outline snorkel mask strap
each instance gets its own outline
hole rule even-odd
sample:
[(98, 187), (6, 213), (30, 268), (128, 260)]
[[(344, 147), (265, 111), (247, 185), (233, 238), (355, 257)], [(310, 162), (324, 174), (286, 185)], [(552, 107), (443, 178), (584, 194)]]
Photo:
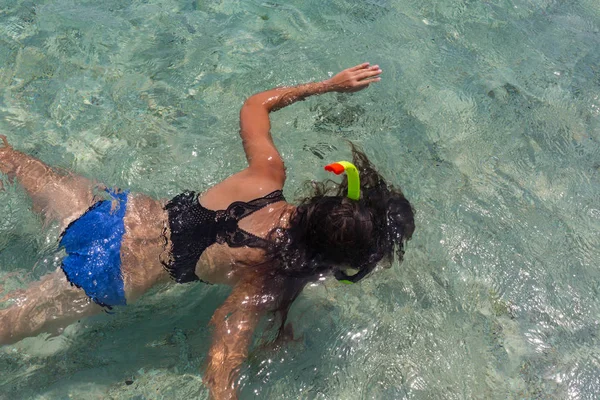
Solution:
[(346, 284), (351, 284), (356, 283), (363, 279), (368, 273), (368, 269), (365, 268), (360, 270), (355, 274), (353, 275), (348, 275), (343, 271), (339, 270), (334, 272), (334, 277), (340, 282)]
[(339, 175), (344, 172), (346, 172), (348, 184), (348, 188), (347, 197), (353, 200), (360, 200), (360, 180), (358, 171), (355, 165), (349, 162), (345, 161), (339, 161), (325, 166), (325, 170)]

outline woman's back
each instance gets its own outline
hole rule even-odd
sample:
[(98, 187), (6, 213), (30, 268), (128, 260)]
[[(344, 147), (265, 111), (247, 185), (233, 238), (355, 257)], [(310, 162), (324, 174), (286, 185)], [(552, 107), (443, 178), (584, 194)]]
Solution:
[[(208, 283), (235, 285), (252, 264), (258, 264), (264, 261), (264, 249), (261, 243), (233, 246), (225, 242), (220, 243), (210, 237), (212, 232), (207, 232), (215, 222), (203, 223), (192, 219), (189, 211), (179, 213), (175, 219), (180, 219), (184, 226), (178, 234), (178, 239), (183, 242), (174, 244), (183, 251), (190, 249), (181, 259), (192, 255), (195, 259), (186, 259), (178, 264), (179, 273), (168, 269), (169, 264), (173, 262), (174, 236), (170, 230), (175, 218), (170, 218), (169, 205), (174, 201), (158, 201), (144, 195), (132, 195), (129, 201), (125, 218), (125, 234), (123, 238), (122, 269), (128, 302), (136, 299), (154, 285), (168, 280), (170, 275), (178, 282), (183, 283), (195, 280), (201, 280)], [(250, 177), (248, 171), (243, 171), (230, 177), (198, 196), (188, 193), (191, 198), (186, 198), (185, 193), (176, 197), (185, 199), (194, 209), (217, 213), (227, 210), (232, 203), (241, 202), (248, 205), (263, 200), (264, 206), (237, 221), (238, 230), (264, 240), (273, 229), (283, 224), (294, 207), (278, 197), (270, 199), (264, 198), (280, 191), (278, 183)], [(192, 235), (195, 230), (200, 231), (196, 236)]]

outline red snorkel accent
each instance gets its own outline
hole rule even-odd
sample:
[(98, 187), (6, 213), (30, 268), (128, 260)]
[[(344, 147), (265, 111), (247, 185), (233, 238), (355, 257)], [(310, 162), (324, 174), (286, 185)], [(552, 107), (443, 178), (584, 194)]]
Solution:
[(347, 197), (353, 200), (360, 200), (360, 182), (359, 173), (355, 165), (349, 162), (345, 161), (339, 161), (325, 166), (326, 171), (332, 172), (338, 175), (346, 171), (348, 190)]
[(345, 171), (345, 167), (342, 165), (338, 163), (332, 163), (330, 164), (325, 166), (324, 168), (326, 171), (336, 173), (334, 174), (339, 175), (341, 174)]

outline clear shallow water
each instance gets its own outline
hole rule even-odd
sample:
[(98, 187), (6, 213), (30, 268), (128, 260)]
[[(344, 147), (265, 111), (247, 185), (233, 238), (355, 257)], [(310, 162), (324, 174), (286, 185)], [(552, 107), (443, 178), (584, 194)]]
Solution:
[[(294, 307), (292, 319), (299, 340), (284, 349), (255, 350), (243, 370), (241, 398), (389, 399), (394, 398), (555, 398), (590, 399), (600, 397), (600, 269), (600, 99), (600, 4), (595, 0), (573, 2), (539, 1), (329, 1), (260, 2), (256, 1), (6, 1), (0, 2), (0, 128), (15, 146), (49, 163), (111, 184), (167, 198), (186, 188), (204, 189), (245, 164), (237, 134), (237, 115), (244, 98), (259, 90), (318, 79), (365, 60), (382, 65), (384, 81), (354, 96), (329, 94), (297, 104), (273, 115), (273, 133), (288, 165), (287, 196), (293, 198), (304, 179), (323, 179), (322, 164), (349, 155), (343, 137), (359, 143), (390, 180), (401, 186), (417, 210), (417, 229), (402, 266), (381, 272), (362, 284), (347, 288), (332, 282), (307, 289)], [(137, 305), (71, 326), (59, 338), (38, 337), (0, 348), (0, 398), (183, 398), (208, 396), (198, 372), (208, 349), (210, 315), (228, 293), (224, 288), (196, 285), (158, 288)], [(3, 293), (31, 282), (55, 268), (56, 227), (43, 227), (20, 188), (11, 185), (0, 196), (0, 277)]]

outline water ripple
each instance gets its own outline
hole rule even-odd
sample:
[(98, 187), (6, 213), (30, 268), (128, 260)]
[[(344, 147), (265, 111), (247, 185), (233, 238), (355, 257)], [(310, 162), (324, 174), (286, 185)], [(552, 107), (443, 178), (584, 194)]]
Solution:
[[(263, 347), (259, 337), (240, 378), (242, 398), (327, 399), (418, 398), (597, 398), (600, 392), (598, 342), (600, 229), (600, 111), (599, 48), (600, 7), (598, 1), (439, 1), (434, 4), (409, 0), (243, 1), (110, 0), (95, 2), (17, 0), (0, 6), (0, 128), (16, 147), (54, 165), (111, 184), (165, 198), (187, 189), (202, 190), (246, 165), (237, 133), (239, 108), (247, 96), (269, 87), (315, 81), (364, 60), (383, 66), (383, 82), (355, 95), (329, 95), (309, 99), (272, 115), (272, 135), (288, 165), (287, 193), (302, 195), (302, 181), (327, 177), (320, 166), (327, 160), (348, 157), (343, 138), (358, 142), (389, 181), (402, 188), (417, 210), (417, 230), (401, 266), (378, 270), (360, 285), (342, 286), (333, 281), (306, 290), (290, 313), (295, 339), (283, 347)], [(36, 338), (0, 351), (1, 397), (111, 397), (116, 398), (207, 397), (199, 371), (210, 343), (207, 319), (228, 293), (218, 288), (174, 286), (159, 288), (137, 305), (113, 315), (72, 325), (57, 339)], [(58, 266), (54, 254), (57, 231), (42, 225), (19, 186), (6, 183), (0, 197), (0, 293), (19, 288)]]

